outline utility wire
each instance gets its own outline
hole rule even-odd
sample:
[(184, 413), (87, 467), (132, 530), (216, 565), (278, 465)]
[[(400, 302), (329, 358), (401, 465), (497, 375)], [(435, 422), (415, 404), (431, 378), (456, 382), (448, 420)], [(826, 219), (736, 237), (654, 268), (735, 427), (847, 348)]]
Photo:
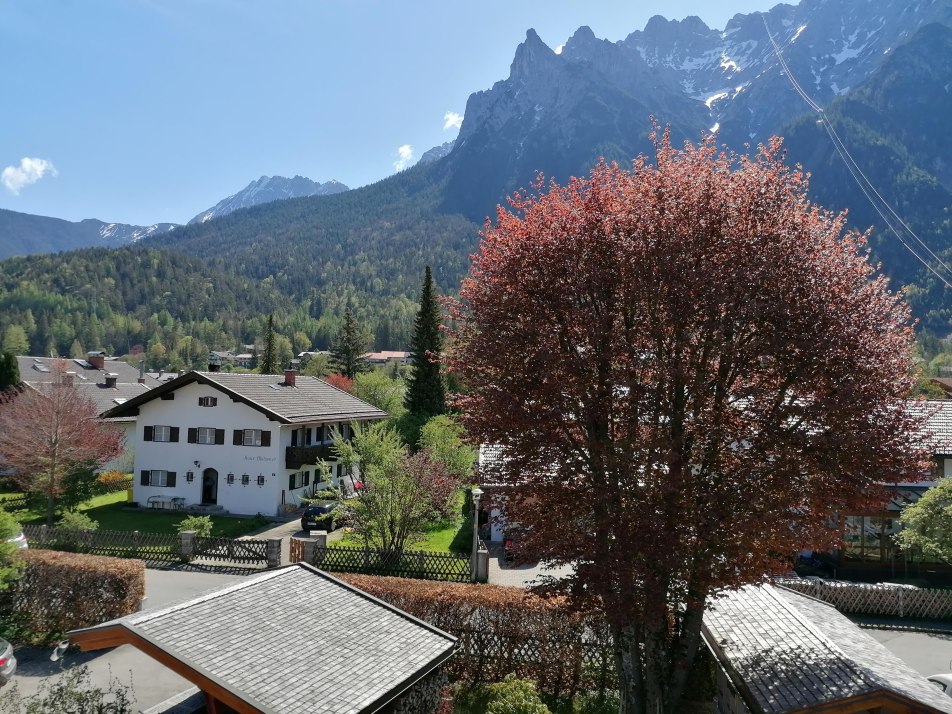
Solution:
[[(942, 275), (907, 242), (893, 223), (897, 222), (907, 233), (907, 237), (911, 237), (933, 259), (952, 275), (952, 268), (941, 259), (892, 208), (868, 178), (851, 155), (821, 106), (810, 97), (799, 83), (787, 64), (780, 48), (770, 31), (765, 16), (760, 15), (767, 35), (784, 72), (796, 92), (820, 117), (820, 121), (830, 138), (837, 153), (873, 208), (904, 247), (947, 287), (952, 288), (952, 282)], [(889, 212), (890, 216), (883, 212), (883, 207)], [(879, 204), (873, 197), (879, 198)]]

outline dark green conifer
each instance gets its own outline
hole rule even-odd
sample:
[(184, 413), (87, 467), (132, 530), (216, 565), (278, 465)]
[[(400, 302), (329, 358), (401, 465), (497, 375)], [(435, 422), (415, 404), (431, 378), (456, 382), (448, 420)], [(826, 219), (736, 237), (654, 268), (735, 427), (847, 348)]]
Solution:
[(13, 353), (8, 351), (0, 355), (0, 391), (19, 385), (21, 380), (17, 361), (16, 357)]
[(277, 361), (275, 343), (275, 335), (273, 321), (273, 313), (268, 318), (265, 337), (264, 352), (260, 357), (259, 362), (261, 374), (277, 374), (279, 371)]
[(348, 378), (353, 379), (358, 373), (366, 371), (369, 367), (366, 357), (369, 336), (348, 309), (345, 314), (344, 322), (337, 334), (331, 347), (331, 360), (335, 370)]
[(431, 417), (446, 412), (445, 390), (440, 371), (440, 362), (443, 346), (443, 337), (440, 329), (441, 313), (433, 283), (431, 269), (427, 265), (420, 300), (420, 308), (416, 318), (411, 346), (411, 355), (413, 362), (413, 370), (408, 380), (405, 401), (406, 408), (421, 424)]

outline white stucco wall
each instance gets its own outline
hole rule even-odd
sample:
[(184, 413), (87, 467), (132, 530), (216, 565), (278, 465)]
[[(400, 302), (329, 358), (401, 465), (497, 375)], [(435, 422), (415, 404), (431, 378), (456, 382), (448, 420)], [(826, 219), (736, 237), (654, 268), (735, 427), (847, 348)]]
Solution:
[[(291, 445), (293, 430), (307, 426), (316, 427), (317, 423), (305, 425), (283, 425), (244, 403), (232, 401), (230, 397), (210, 386), (193, 383), (175, 390), (175, 400), (154, 399), (142, 405), (130, 443), (135, 448), (134, 491), (135, 500), (144, 505), (150, 496), (183, 497), (188, 505), (202, 503), (203, 472), (210, 467), (218, 472), (217, 504), (230, 513), (274, 515), (282, 510), (282, 504), (298, 505), (302, 496), (314, 486), (317, 470), (312, 464), (296, 469), (285, 469), (286, 448)], [(271, 432), (271, 447), (233, 446), (233, 432), (237, 429), (258, 429)], [(225, 432), (223, 445), (188, 443), (188, 429), (199, 427), (221, 429)], [(141, 471), (158, 469), (176, 472), (176, 487), (145, 486), (141, 485)], [(180, 439), (176, 443), (144, 441), (145, 426), (178, 426)], [(310, 470), (310, 486), (288, 489), (290, 474)], [(217, 405), (213, 407), (198, 406), (199, 397), (217, 397)], [(234, 484), (227, 484), (228, 473), (235, 474)], [(188, 470), (194, 473), (193, 481), (189, 484), (186, 477)], [(241, 485), (244, 474), (249, 476), (249, 486)], [(263, 486), (256, 483), (259, 475), (265, 477)], [(336, 463), (331, 463), (332, 471), (336, 478)]]

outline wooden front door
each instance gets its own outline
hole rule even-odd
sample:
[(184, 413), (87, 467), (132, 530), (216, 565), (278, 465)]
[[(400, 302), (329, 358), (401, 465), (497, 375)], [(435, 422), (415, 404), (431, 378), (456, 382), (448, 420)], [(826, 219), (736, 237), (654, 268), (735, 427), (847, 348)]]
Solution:
[(216, 469), (208, 468), (203, 471), (202, 482), (202, 499), (201, 501), (203, 505), (217, 505), (218, 473)]

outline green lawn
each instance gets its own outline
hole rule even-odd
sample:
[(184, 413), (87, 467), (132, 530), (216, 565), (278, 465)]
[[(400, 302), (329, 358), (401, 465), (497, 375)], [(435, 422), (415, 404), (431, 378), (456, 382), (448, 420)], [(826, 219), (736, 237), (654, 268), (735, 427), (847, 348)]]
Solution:
[[(177, 524), (188, 514), (166, 511), (130, 510), (125, 509), (127, 495), (124, 491), (93, 497), (81, 506), (80, 510), (99, 523), (99, 530), (135, 531), (169, 534), (177, 533)], [(244, 535), (264, 525), (262, 519), (212, 516), (213, 536), (234, 537)], [(31, 524), (40, 525), (45, 522), (45, 509), (39, 505), (29, 510), (15, 512), (14, 515), (21, 524)], [(0, 499), (6, 495), (0, 493)]]

